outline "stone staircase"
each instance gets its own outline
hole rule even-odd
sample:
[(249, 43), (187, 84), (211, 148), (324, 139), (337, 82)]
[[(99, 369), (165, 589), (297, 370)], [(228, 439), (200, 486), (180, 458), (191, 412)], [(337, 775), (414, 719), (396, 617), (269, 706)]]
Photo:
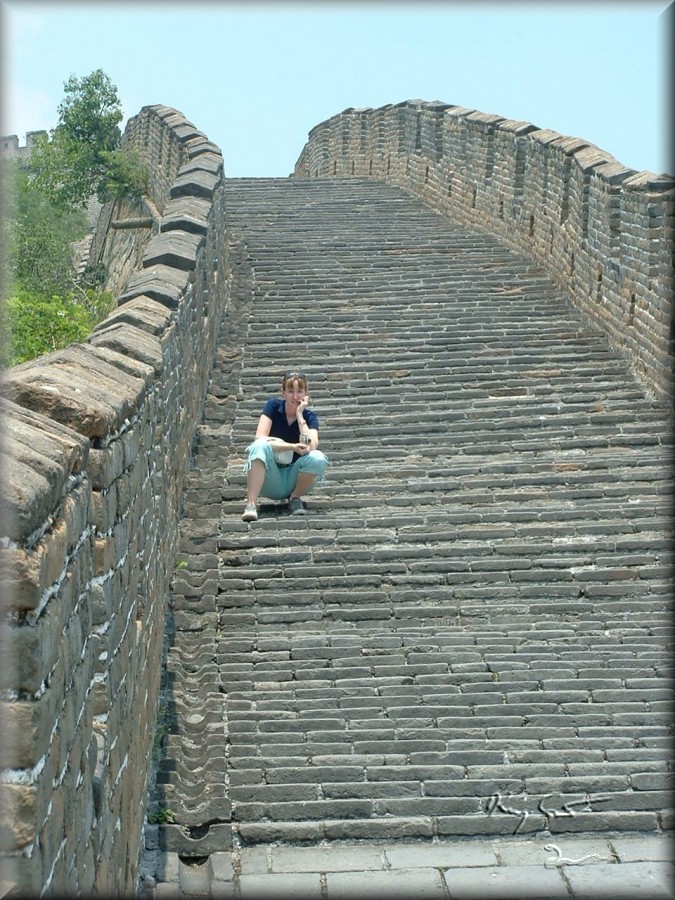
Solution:
[[(241, 262), (241, 308), (226, 320), (188, 489), (169, 628), (158, 764), (146, 837), (148, 853), (173, 853), (199, 864), (212, 854), (255, 844), (574, 832), (659, 831), (670, 827), (671, 653), (670, 588), (671, 430), (666, 408), (649, 399), (623, 359), (578, 314), (540, 268), (485, 234), (469, 232), (392, 187), (368, 179), (232, 179), (227, 182), (227, 212)], [(331, 459), (326, 484), (307, 497), (308, 516), (292, 518), (282, 504), (261, 503), (258, 523), (241, 522), (246, 483), (241, 466), (264, 400), (277, 392), (284, 371), (305, 371), (321, 422), (321, 447)]]

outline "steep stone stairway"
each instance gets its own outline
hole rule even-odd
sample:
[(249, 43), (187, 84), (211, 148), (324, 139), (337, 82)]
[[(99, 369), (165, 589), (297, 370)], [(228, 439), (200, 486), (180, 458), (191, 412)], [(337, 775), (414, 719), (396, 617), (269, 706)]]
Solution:
[[(665, 408), (649, 399), (623, 359), (576, 312), (539, 267), (484, 234), (470, 232), (390, 186), (368, 180), (233, 179), (227, 182), (227, 213), (239, 254), (242, 303), (227, 318), (185, 502), (182, 546), (175, 579), (159, 735), (163, 739), (146, 838), (149, 853), (173, 853), (188, 863), (251, 844), (603, 831), (659, 831), (668, 827), (671, 688), (670, 574), (671, 432)], [(308, 516), (290, 516), (282, 504), (262, 503), (257, 523), (241, 522), (245, 494), (244, 455), (265, 399), (277, 392), (284, 371), (305, 371), (321, 424), (321, 447), (330, 459), (326, 484), (307, 497)]]

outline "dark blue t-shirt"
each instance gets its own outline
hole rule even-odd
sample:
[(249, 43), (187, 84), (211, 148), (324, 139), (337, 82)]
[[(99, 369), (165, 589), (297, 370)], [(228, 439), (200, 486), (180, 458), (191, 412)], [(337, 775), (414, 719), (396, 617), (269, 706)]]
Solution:
[[(294, 418), (292, 423), (288, 423), (285, 411), (285, 400), (281, 397), (268, 399), (261, 412), (272, 420), (270, 436), (279, 438), (288, 443), (298, 443), (300, 439), (300, 433), (298, 421)], [(303, 412), (303, 417), (309, 428), (319, 430), (319, 417), (311, 408), (306, 408)], [(298, 453), (293, 453), (293, 462), (299, 457)]]

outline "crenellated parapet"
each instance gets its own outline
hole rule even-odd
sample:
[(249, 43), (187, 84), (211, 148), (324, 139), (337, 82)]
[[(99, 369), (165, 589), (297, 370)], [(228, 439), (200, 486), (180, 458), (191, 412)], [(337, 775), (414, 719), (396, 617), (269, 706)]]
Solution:
[[(2, 659), (2, 753), (0, 783), (2, 811), (3, 875), (18, 884), (24, 897), (53, 892), (70, 896), (132, 896), (134, 889), (154, 737), (168, 598), (177, 548), (181, 500), (223, 319), (236, 316), (230, 248), (224, 227), (223, 165), (220, 151), (178, 112), (164, 106), (151, 106), (130, 121), (124, 141), (139, 147), (151, 166), (150, 197), (141, 207), (118, 204), (103, 219), (97, 243), (101, 254), (126, 252), (135, 261), (119, 292), (117, 309), (97, 327), (88, 340), (7, 370), (2, 383), (3, 485), (0, 563), (4, 592), (0, 642)], [(142, 224), (151, 209), (153, 227)]]
[(624, 351), (647, 390), (660, 397), (671, 393), (674, 344), (672, 255), (675, 178), (627, 168), (607, 153), (579, 138), (567, 137), (535, 125), (448, 104), (415, 100), (374, 109), (348, 109), (313, 128), (295, 166), (296, 177), (348, 176), (375, 177), (396, 184), (463, 224), (496, 234), (513, 249), (535, 259), (595, 325), (606, 333), (613, 347)]

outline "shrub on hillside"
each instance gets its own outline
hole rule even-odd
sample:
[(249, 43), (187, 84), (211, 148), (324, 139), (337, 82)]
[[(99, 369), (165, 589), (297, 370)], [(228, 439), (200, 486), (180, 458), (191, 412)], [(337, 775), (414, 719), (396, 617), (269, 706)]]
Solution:
[(2, 367), (13, 366), (65, 347), (74, 342), (85, 341), (97, 323), (112, 311), (115, 305), (113, 295), (109, 292), (86, 291), (83, 298), (73, 294), (63, 297), (56, 295), (49, 297), (33, 294), (24, 289), (17, 289), (7, 300), (3, 310)]

